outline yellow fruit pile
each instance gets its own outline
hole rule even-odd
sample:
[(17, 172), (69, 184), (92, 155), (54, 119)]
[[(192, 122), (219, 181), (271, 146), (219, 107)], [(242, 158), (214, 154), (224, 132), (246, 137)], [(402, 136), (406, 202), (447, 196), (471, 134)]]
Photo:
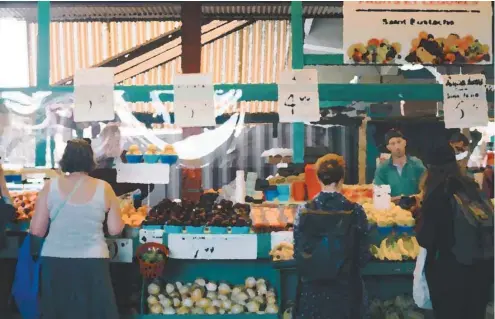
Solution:
[(371, 244), (370, 251), (374, 258), (384, 261), (384, 260), (393, 261), (401, 261), (409, 259), (416, 259), (419, 253), (419, 244), (414, 236), (404, 236), (396, 240), (391, 238), (387, 238), (383, 239), (379, 247)]
[(410, 211), (402, 209), (401, 207), (391, 203), (390, 209), (386, 210), (381, 210), (375, 209), (372, 203), (364, 203), (363, 207), (365, 211), (369, 222), (375, 224), (380, 227), (385, 227), (398, 225), (399, 226), (411, 226), (411, 227), (415, 225), (415, 220), (412, 215)]
[(148, 210), (148, 206), (143, 206), (139, 208), (136, 210), (132, 204), (132, 203), (127, 202), (122, 205), (121, 206), (121, 212), (122, 218), (125, 224), (130, 226), (133, 227), (139, 227), (145, 219), (147, 215)]
[(145, 154), (150, 155), (156, 155), (160, 154), (156, 145), (151, 144), (147, 146), (147, 152), (146, 150)]
[(273, 261), (280, 261), (291, 260), (295, 257), (293, 257), (294, 253), (294, 247), (292, 243), (285, 242), (281, 242), (281, 243), (274, 247), (270, 252), (270, 256), (271, 256)]
[(140, 146), (133, 144), (135, 145), (131, 145), (128, 149), (128, 150), (127, 154), (130, 155), (142, 155), (142, 153), (139, 147)]

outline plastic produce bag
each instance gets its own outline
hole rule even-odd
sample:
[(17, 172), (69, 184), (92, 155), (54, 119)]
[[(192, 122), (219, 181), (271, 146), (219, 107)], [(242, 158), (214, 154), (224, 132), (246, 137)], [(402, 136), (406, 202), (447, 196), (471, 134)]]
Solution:
[(413, 297), (416, 304), (419, 308), (432, 310), (432, 305), (429, 290), (424, 271), (427, 252), (426, 248), (420, 247), (420, 251), (416, 261), (415, 269), (413, 275)]

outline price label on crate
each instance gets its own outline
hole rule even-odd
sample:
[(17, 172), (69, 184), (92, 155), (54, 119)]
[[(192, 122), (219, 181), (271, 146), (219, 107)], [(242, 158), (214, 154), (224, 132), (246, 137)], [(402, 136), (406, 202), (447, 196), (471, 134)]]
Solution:
[(132, 239), (127, 239), (121, 238), (117, 239), (107, 238), (106, 240), (109, 251), (109, 256), (111, 261), (113, 262), (128, 263), (132, 263), (133, 255), (133, 246)]
[(170, 176), (170, 166), (167, 164), (163, 164), (155, 163), (157, 164), (140, 163), (136, 164), (116, 163), (117, 178), (117, 182), (120, 183), (152, 184), (168, 184)]
[(380, 210), (386, 210), (390, 209), (391, 205), (391, 189), (390, 185), (373, 185), (373, 204), (375, 209)]
[(150, 242), (154, 243), (163, 244), (163, 242), (164, 230), (160, 229), (140, 229), (139, 232), (139, 241), (141, 244), (150, 243)]
[(207, 234), (170, 234), (168, 237), (168, 246), (170, 250), (170, 258), (177, 259), (217, 260), (250, 260), (257, 259), (257, 235), (253, 234), (239, 235), (229, 234), (225, 235)]

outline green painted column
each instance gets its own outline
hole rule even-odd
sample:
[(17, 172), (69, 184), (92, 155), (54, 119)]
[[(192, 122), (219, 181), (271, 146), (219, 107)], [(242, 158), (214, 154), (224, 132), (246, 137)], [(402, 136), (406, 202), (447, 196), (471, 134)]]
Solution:
[[(291, 1), (291, 19), (292, 41), (292, 69), (304, 69), (304, 52), (303, 47), (304, 41), (303, 34), (304, 36), (303, 25), (303, 5), (301, 1)], [(305, 128), (304, 123), (293, 123), (293, 161), (296, 163), (304, 163), (305, 136)]]
[[(38, 1), (37, 5), (38, 23), (37, 50), (37, 72), (36, 74), (37, 90), (49, 90), (50, 86), (49, 76), (50, 77), (50, 1)], [(46, 166), (46, 146), (47, 148), (46, 134), (38, 134), (36, 137), (35, 164), (37, 166)]]
[(40, 90), (49, 89), (50, 85), (49, 81), (50, 73), (50, 5), (50, 1), (38, 1), (37, 11), (38, 15), (38, 31), (37, 44), (38, 48), (37, 61), (37, 88)]

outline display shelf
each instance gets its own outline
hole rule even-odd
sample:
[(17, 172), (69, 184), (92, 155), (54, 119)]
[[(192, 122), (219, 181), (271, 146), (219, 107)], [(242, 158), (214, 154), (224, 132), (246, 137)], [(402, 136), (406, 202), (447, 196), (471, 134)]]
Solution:
[[(379, 276), (402, 275), (412, 275), (415, 267), (415, 261), (391, 262), (371, 261), (363, 268), (362, 273), (363, 276)], [(271, 262), (274, 268), (280, 270), (295, 270), (296, 266), (295, 260), (290, 260), (286, 261)]]
[(219, 315), (221, 314), (213, 315), (194, 315), (190, 314), (186, 315), (159, 315), (154, 314), (140, 315), (136, 315), (132, 318), (141, 319), (184, 319), (182, 318), (191, 319), (250, 319), (275, 319), (279, 318), (279, 314), (253, 314), (250, 313), (246, 314), (229, 314)]

